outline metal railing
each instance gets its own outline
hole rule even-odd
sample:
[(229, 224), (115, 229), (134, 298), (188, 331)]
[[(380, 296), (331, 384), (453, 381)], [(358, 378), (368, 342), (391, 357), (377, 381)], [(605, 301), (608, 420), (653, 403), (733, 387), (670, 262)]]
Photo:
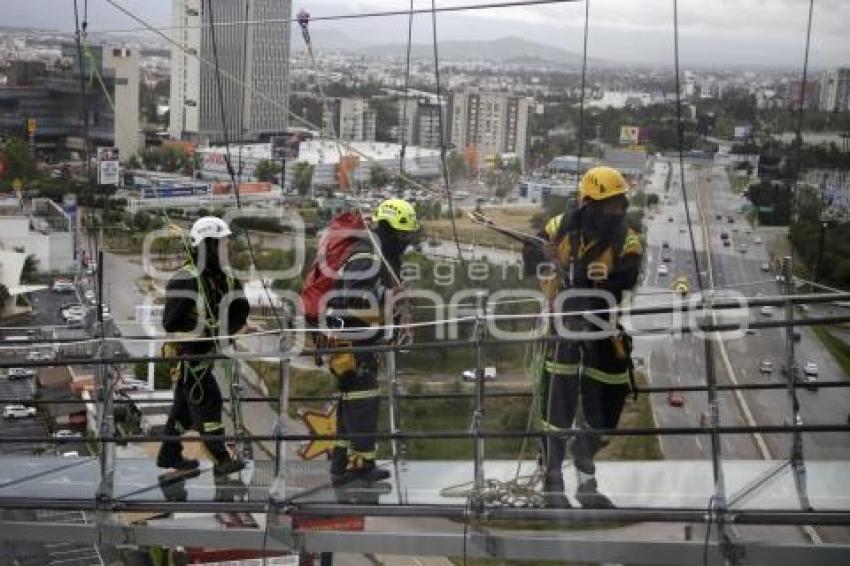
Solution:
[[(388, 431), (368, 435), (346, 434), (302, 434), (289, 432), (287, 418), (291, 402), (317, 402), (335, 399), (326, 395), (290, 395), (293, 338), (299, 333), (310, 333), (308, 328), (279, 331), (279, 348), (273, 352), (249, 353), (237, 352), (176, 356), (112, 356), (106, 345), (124, 340), (164, 340), (168, 337), (107, 337), (97, 327), (93, 339), (98, 346), (98, 355), (90, 359), (76, 358), (57, 360), (0, 360), (0, 367), (40, 367), (78, 364), (99, 366), (94, 399), (37, 399), (34, 404), (97, 404), (96, 433), (87, 439), (97, 444), (100, 482), (95, 499), (40, 499), (0, 496), (0, 508), (53, 508), (97, 511), (101, 526), (111, 524), (113, 513), (124, 511), (240, 511), (272, 514), (278, 517), (344, 513), (348, 515), (428, 517), (486, 520), (549, 520), (611, 523), (631, 521), (706, 523), (719, 526), (726, 524), (805, 525), (850, 525), (850, 509), (835, 511), (813, 510), (807, 500), (802, 434), (850, 432), (850, 423), (798, 425), (799, 403), (793, 328), (802, 326), (850, 322), (850, 316), (795, 317), (794, 305), (849, 299), (850, 294), (792, 295), (789, 287), (786, 297), (754, 299), (747, 307), (784, 306), (785, 319), (752, 321), (749, 328), (786, 328), (786, 362), (788, 370), (783, 382), (721, 384), (709, 379), (705, 384), (637, 387), (639, 393), (655, 394), (676, 391), (706, 392), (714, 396), (723, 391), (763, 391), (783, 389), (788, 390), (794, 424), (722, 425), (716, 405), (709, 407), (710, 421), (696, 426), (664, 427), (631, 427), (597, 431), (604, 436), (614, 437), (707, 435), (718, 440), (722, 435), (764, 433), (793, 435), (792, 449), (787, 462), (795, 474), (795, 483), (801, 505), (799, 509), (731, 509), (728, 504), (722, 478), (722, 456), (719, 442), (712, 442), (711, 454), (716, 486), (708, 508), (621, 508), (612, 510), (516, 508), (488, 504), (483, 496), (487, 489), (484, 442), (495, 439), (540, 439), (555, 435), (568, 438), (587, 433), (579, 428), (556, 432), (536, 430), (487, 430), (483, 419), (487, 399), (532, 397), (533, 393), (524, 390), (488, 391), (484, 377), (485, 349), (493, 345), (542, 343), (563, 339), (556, 336), (499, 339), (487, 337), (485, 322), (495, 320), (532, 320), (541, 314), (503, 316), (489, 313), (484, 296), (479, 296), (475, 314), (462, 320), (474, 326), (470, 340), (442, 340), (402, 345), (386, 344), (338, 348), (303, 348), (300, 354), (327, 354), (349, 351), (387, 353), (387, 389), (380, 397), (388, 401)], [(159, 400), (116, 399), (114, 384), (106, 367), (116, 363), (216, 360), (275, 356), (278, 363), (278, 396), (225, 397), (226, 402), (274, 403), (277, 420), (270, 434), (176, 437), (161, 435), (119, 435), (115, 433), (114, 406), (163, 402)], [(389, 441), (397, 478), (403, 441), (422, 440), (469, 441), (472, 445), (473, 480), (470, 499), (466, 504), (448, 505), (407, 504), (399, 497), (399, 504), (365, 505), (302, 501), (287, 491), (286, 443), (322, 440), (349, 440), (363, 436)], [(116, 443), (154, 443), (166, 440), (194, 443), (213, 440), (274, 443), (273, 482), (264, 501), (135, 501), (115, 496)], [(405, 393), (399, 391), (396, 356), (397, 351), (430, 350), (437, 348), (467, 348), (475, 357), (475, 388), (473, 392)], [(400, 416), (401, 400), (467, 399), (473, 402), (469, 429), (420, 432), (404, 430)], [(741, 329), (741, 323), (718, 323), (714, 314), (741, 307), (740, 302), (706, 299), (693, 302), (615, 310), (634, 316), (677, 313), (686, 307), (697, 309), (701, 317), (695, 326), (657, 327), (634, 331), (639, 336), (700, 331), (706, 344), (721, 338), (718, 333)], [(60, 446), (80, 439), (13, 435), (0, 438), (0, 443), (26, 444), (48, 441)], [(13, 340), (15, 348), (81, 343), (80, 340)], [(834, 388), (850, 386), (850, 382), (837, 379), (804, 384), (809, 388)], [(549, 316), (581, 316), (587, 313), (568, 312)], [(5, 397), (0, 402), (23, 401)], [(747, 488), (756, 490), (761, 479)], [(786, 274), (790, 273), (790, 262), (786, 262)]]

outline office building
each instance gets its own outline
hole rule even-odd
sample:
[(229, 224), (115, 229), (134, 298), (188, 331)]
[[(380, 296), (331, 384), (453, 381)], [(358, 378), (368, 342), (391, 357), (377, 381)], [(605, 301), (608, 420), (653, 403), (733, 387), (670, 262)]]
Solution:
[(143, 145), (140, 129), (139, 85), (140, 75), (140, 59), (138, 51), (125, 48), (112, 48), (106, 47), (103, 51), (103, 68), (112, 70), (115, 79), (113, 101), (115, 107), (114, 120), (114, 146), (119, 149), (119, 156), (124, 160), (137, 153)]
[(24, 254), (35, 256), (39, 272), (71, 272), (77, 265), (74, 256), (74, 228), (71, 216), (52, 200), (44, 198), (34, 198), (29, 206), (24, 207), (15, 199), (0, 200), (0, 250), (12, 251), (21, 250)]
[[(32, 142), (37, 149), (48, 154), (64, 150), (83, 151), (84, 126), (78, 51), (74, 44), (65, 44), (60, 47), (60, 57), (52, 64), (35, 61), (11, 61), (6, 71), (6, 83), (0, 86), (0, 135), (17, 136), (29, 139), (28, 120), (33, 127)], [(85, 105), (88, 115), (88, 131), (90, 147), (118, 145), (122, 161), (128, 158), (139, 148), (139, 54), (133, 50), (120, 47), (89, 46), (84, 76), (93, 78), (86, 81), (86, 98)], [(117, 106), (114, 112), (111, 103)]]
[(201, 0), (172, 0), (172, 39), (180, 45), (185, 46), (186, 51), (173, 45), (171, 51), (170, 114), (169, 133), (172, 139), (194, 139), (199, 131), (199, 120), (198, 107), (200, 95), (200, 72), (201, 64), (193, 54), (200, 55), (201, 39), (200, 18)]
[(408, 99), (399, 101), (399, 142), (403, 137), (406, 141), (406, 145), (410, 145), (433, 148), (438, 148), (441, 142), (440, 131), (440, 111), (445, 112), (443, 105), (427, 99)]
[[(266, 140), (271, 136), (285, 131), (288, 123), (288, 87), (290, 26), (278, 22), (291, 18), (291, 0), (223, 0), (214, 3), (212, 15), (206, 3), (196, 0), (172, 0), (172, 19), (177, 41), (186, 48), (172, 47), (171, 137), (186, 139), (198, 139), (203, 142), (222, 142), (226, 126), (229, 140)], [(216, 46), (224, 111), (224, 125), (219, 100), (219, 86), (214, 66), (201, 63), (200, 59), (213, 63), (216, 58), (213, 52), (213, 38)], [(246, 24), (236, 22), (266, 22), (270, 20), (275, 22)], [(217, 24), (213, 35), (210, 22)]]
[(368, 101), (358, 98), (335, 98), (328, 100), (323, 110), (322, 123), (324, 136), (330, 138), (335, 136), (344, 141), (376, 141), (376, 112), (370, 109)]
[(457, 148), (475, 147), (482, 161), (493, 155), (514, 154), (523, 164), (525, 156), (528, 120), (532, 99), (505, 93), (484, 92), (469, 89), (451, 95), (449, 107), (450, 142)]
[(842, 67), (825, 70), (821, 75), (820, 92), (820, 110), (830, 112), (842, 112), (850, 110), (850, 67)]

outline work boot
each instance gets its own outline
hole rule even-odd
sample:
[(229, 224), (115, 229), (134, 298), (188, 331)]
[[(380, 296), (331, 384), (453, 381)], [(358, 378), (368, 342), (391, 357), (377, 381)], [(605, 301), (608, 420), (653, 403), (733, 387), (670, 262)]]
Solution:
[(240, 471), (246, 467), (245, 461), (238, 460), (231, 457), (229, 457), (220, 463), (214, 465), (214, 474), (219, 476), (226, 475)]
[(569, 450), (572, 457), (575, 468), (585, 474), (591, 475), (595, 474), (595, 465), (593, 459), (594, 450), (591, 447), (592, 439), (583, 434), (576, 437), (570, 445)]
[(596, 478), (593, 477), (580, 484), (576, 493), (576, 498), (583, 508), (598, 509), (612, 509), (616, 507), (608, 497), (598, 491)]
[(565, 494), (565, 487), (562, 475), (551, 474), (547, 473), (544, 482), (542, 490), (543, 501), (545, 508), (571, 508), (571, 504)]
[(346, 470), (343, 474), (332, 474), (332, 486), (336, 487), (353, 482), (374, 483), (388, 479), (391, 476), (389, 471), (376, 466), (374, 460), (365, 460), (363, 465), (358, 467)]
[(187, 459), (180, 456), (175, 459), (166, 458), (161, 455), (157, 457), (156, 465), (160, 468), (169, 468), (180, 471), (193, 470), (198, 468), (200, 464), (197, 459)]

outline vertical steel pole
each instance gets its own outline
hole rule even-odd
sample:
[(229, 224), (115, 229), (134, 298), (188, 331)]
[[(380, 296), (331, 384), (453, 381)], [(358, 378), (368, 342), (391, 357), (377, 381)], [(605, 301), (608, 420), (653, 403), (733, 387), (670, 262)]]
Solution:
[(476, 382), (475, 408), (472, 423), (472, 431), (474, 435), (474, 494), (479, 495), (484, 486), (484, 439), (478, 435), (482, 427), (484, 412), (485, 386), (485, 370), (483, 364), (483, 353), (481, 341), (484, 335), (484, 321), (486, 305), (485, 301), (486, 297), (482, 291), (477, 296), (475, 332), (476, 352), (476, 366), (475, 370)]
[(282, 437), (287, 433), (288, 428), (287, 423), (291, 369), (290, 346), (289, 342), (282, 333), (279, 345), (279, 381), (277, 401), (277, 407), (278, 419), (275, 425), (275, 467), (276, 485), (279, 481), (280, 495), (284, 494), (283, 490), (285, 477), (286, 444)]
[[(394, 435), (399, 432), (399, 419), (397, 401), (398, 403), (398, 380), (396, 360), (396, 353), (393, 349), (386, 353), (386, 363), (388, 382), (388, 415), (390, 432)], [(390, 441), (393, 466), (393, 471), (395, 483), (399, 504), (404, 504), (404, 499), (401, 487), (400, 474), (400, 444), (398, 439), (394, 437)]]
[[(96, 520), (102, 529), (115, 526), (110, 509), (110, 504), (113, 498), (114, 490), (115, 461), (116, 447), (114, 442), (102, 440), (99, 443), (99, 455), (100, 481), (95, 495), (97, 511)], [(100, 439), (114, 436), (113, 390), (111, 377), (106, 362), (101, 362), (97, 369), (97, 381), (99, 393), (97, 434)], [(103, 320), (102, 295), (104, 266), (103, 251), (99, 250), (97, 258), (98, 265), (97, 274), (97, 315), (94, 325), (94, 335), (98, 340), (98, 357), (102, 359), (113, 357), (113, 350), (107, 340), (108, 329)], [(113, 554), (113, 548), (104, 542), (99, 545), (102, 554), (109, 556)]]
[[(710, 435), (713, 478), (715, 486), (713, 509), (722, 510), (726, 508), (725, 483), (722, 462), (721, 438), (718, 429), (721, 425), (720, 413), (717, 392), (717, 383), (715, 366), (713, 337), (705, 334), (704, 345), (706, 368), (706, 376), (709, 414), (712, 431)], [(713, 323), (717, 322), (713, 311), (709, 310), (703, 320)], [(708, 309), (712, 308), (711, 299), (705, 302)], [(717, 337), (721, 339), (718, 332)]]
[[(794, 315), (793, 304), (789, 298), (785, 303), (785, 316), (788, 323), (785, 330), (786, 336), (786, 366), (788, 370), (788, 393), (792, 411), (793, 426), (800, 424), (800, 407), (796, 389), (799, 371), (796, 361), (795, 348), (795, 329), (793, 323)], [(792, 442), (790, 452), (790, 461), (794, 475), (795, 484), (801, 508), (805, 510), (811, 509), (807, 492), (806, 473), (801, 432), (795, 430), (792, 435)], [(783, 260), (784, 293), (789, 297), (793, 294), (793, 272), (792, 257), (786, 256)]]

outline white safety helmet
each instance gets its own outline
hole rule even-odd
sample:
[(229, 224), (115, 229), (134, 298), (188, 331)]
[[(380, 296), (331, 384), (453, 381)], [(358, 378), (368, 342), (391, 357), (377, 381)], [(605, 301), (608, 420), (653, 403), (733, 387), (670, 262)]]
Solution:
[(220, 239), (231, 235), (232, 233), (226, 222), (218, 217), (210, 216), (199, 218), (193, 225), (190, 232), (190, 238), (192, 247), (197, 247), (203, 239), (209, 238)]

